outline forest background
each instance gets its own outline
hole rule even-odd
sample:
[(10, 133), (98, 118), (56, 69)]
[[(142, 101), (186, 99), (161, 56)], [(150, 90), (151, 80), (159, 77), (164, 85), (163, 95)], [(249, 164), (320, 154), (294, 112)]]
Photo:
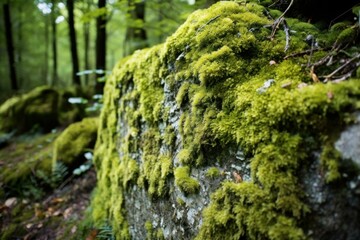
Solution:
[(49, 85), (63, 88), (75, 85), (96, 89), (97, 92), (101, 92), (103, 86), (101, 82), (120, 58), (130, 54), (137, 49), (151, 46), (164, 41), (186, 18), (193, 11), (210, 5), (216, 1), (208, 0), (153, 0), (149, 1), (136, 0), (1, 0), (0, 20), (0, 103), (15, 92), (24, 92), (40, 85)]

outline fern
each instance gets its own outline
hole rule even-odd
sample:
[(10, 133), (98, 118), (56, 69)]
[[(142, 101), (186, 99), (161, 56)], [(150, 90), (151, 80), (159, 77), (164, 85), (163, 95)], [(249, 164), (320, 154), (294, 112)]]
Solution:
[(96, 238), (99, 239), (111, 240), (115, 240), (115, 237), (113, 233), (112, 226), (107, 223), (104, 224), (104, 225), (99, 228), (99, 232)]

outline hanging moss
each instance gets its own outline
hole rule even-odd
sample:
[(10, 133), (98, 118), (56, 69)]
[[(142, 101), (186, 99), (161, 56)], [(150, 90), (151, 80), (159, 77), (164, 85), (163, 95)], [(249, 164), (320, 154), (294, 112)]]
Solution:
[[(305, 195), (298, 176), (299, 171), (309, 163), (310, 148), (323, 152), (324, 158), (322, 162), (330, 183), (338, 178), (339, 159), (332, 156), (333, 143), (323, 139), (332, 134), (333, 121), (337, 121), (338, 126), (344, 126), (350, 113), (359, 109), (360, 81), (354, 79), (341, 83), (313, 84), (305, 65), (309, 57), (302, 55), (283, 61), (286, 36), (280, 29), (273, 40), (269, 39), (272, 29), (265, 27), (273, 22), (263, 14), (264, 7), (251, 3), (219, 2), (208, 9), (194, 12), (182, 26), (162, 45), (136, 52), (118, 63), (105, 87), (104, 109), (101, 114), (99, 133), (95, 154), (95, 161), (98, 172), (98, 186), (92, 203), (94, 220), (99, 224), (108, 218), (111, 222), (116, 236), (120, 239), (130, 239), (125, 197), (130, 187), (135, 185), (143, 190), (153, 199), (166, 199), (174, 190), (172, 186), (176, 185), (186, 196), (198, 193), (201, 188), (199, 180), (191, 176), (190, 170), (201, 166), (210, 168), (207, 175), (213, 179), (218, 173), (213, 169), (214, 160), (207, 158), (209, 150), (216, 153), (229, 150), (229, 146), (238, 146), (250, 159), (251, 177), (249, 181), (236, 182), (224, 181), (212, 195), (210, 203), (203, 213), (202, 225), (196, 239), (303, 239), (307, 237), (300, 223), (310, 210), (305, 203)], [(309, 47), (303, 37), (310, 33), (317, 33), (317, 28), (294, 19), (289, 24), (300, 31), (291, 36), (290, 52), (301, 52)], [(307, 146), (309, 136), (314, 139), (314, 146)], [(316, 61), (324, 56), (313, 54), (312, 60)], [(145, 227), (150, 232), (151, 223)], [(306, 82), (307, 87), (298, 88)], [(271, 79), (273, 84), (265, 84)]]

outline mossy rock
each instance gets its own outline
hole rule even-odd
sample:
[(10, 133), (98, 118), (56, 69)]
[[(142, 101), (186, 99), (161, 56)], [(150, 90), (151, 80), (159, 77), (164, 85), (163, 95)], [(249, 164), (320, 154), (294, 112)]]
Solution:
[(39, 87), (28, 93), (15, 97), (8, 100), (0, 106), (0, 129), (4, 131), (11, 131), (15, 129), (21, 132), (29, 130), (37, 124), (46, 130), (49, 130), (58, 125), (58, 115), (57, 108), (59, 99), (59, 95), (57, 91), (48, 87)]
[(36, 126), (46, 132), (61, 124), (70, 124), (70, 123), (80, 119), (83, 115), (83, 110), (77, 106), (72, 105), (68, 102), (68, 98), (75, 95), (73, 91), (59, 91), (53, 88), (46, 86), (42, 86), (34, 89), (28, 93), (13, 97), (4, 102), (0, 107), (0, 130), (6, 132), (10, 132), (15, 130), (19, 133), (27, 132)]
[(55, 168), (56, 164), (61, 163), (71, 169), (80, 166), (85, 160), (84, 153), (90, 150), (91, 151), (94, 147), (97, 135), (98, 122), (97, 118), (84, 118), (82, 121), (74, 123), (68, 126), (55, 141), (54, 145), (53, 160), (53, 167)]
[[(350, 176), (334, 146), (335, 141), (344, 127), (352, 121), (352, 114), (360, 109), (360, 80), (355, 78), (339, 83), (313, 83), (305, 67), (310, 57), (315, 63), (324, 53), (309, 55), (300, 54), (285, 60), (286, 33), (279, 29), (273, 39), (269, 38), (273, 30), (266, 27), (273, 23), (264, 13), (264, 7), (243, 1), (236, 2), (219, 2), (208, 9), (194, 12), (180, 28), (163, 44), (136, 52), (118, 63), (105, 86), (104, 107), (101, 114), (94, 161), (98, 172), (98, 184), (92, 203), (94, 221), (99, 227), (105, 222), (110, 222), (115, 236), (120, 239), (147, 239), (150, 227), (161, 230), (165, 239), (302, 239), (325, 236), (344, 236), (344, 231), (355, 238), (360, 236), (354, 224), (340, 225), (350, 217), (357, 220), (359, 215), (351, 207), (341, 210), (337, 206), (346, 206), (347, 200), (354, 204), (360, 200), (355, 190), (350, 190), (346, 187), (354, 176), (343, 179), (342, 176)], [(306, 32), (316, 33), (317, 28), (297, 20), (292, 22), (300, 32), (293, 32), (289, 52), (302, 52), (310, 47), (304, 40)], [(317, 206), (325, 206), (328, 211), (324, 214)], [(335, 214), (340, 217), (328, 221)], [(316, 186), (323, 190), (316, 192)]]

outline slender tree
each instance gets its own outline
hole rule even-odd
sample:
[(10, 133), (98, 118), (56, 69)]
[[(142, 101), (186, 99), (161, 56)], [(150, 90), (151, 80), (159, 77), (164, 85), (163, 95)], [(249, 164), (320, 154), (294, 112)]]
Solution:
[(16, 75), (15, 63), (14, 56), (14, 49), (12, 31), (12, 24), (10, 14), (10, 8), (8, 3), (4, 3), (3, 7), (4, 17), (6, 39), (8, 56), (9, 66), (10, 78), (11, 82), (11, 86), (13, 90), (19, 90)]
[(57, 58), (58, 58), (57, 53), (57, 37), (56, 18), (56, 0), (51, 0), (51, 31), (52, 39), (51, 37), (52, 45), (52, 59), (53, 63), (52, 68), (53, 66), (52, 73), (52, 78), (51, 85), (53, 86), (57, 84), (58, 78), (57, 65), (58, 67)]
[[(143, 48), (147, 46), (148, 46), (147, 39), (147, 35), (145, 30), (144, 27), (134, 26), (130, 23), (128, 26), (126, 30), (126, 34), (124, 47), (125, 47), (124, 51), (125, 55), (127, 55), (132, 54), (135, 50)], [(145, 1), (128, 0), (128, 4), (129, 14), (131, 18), (132, 22), (136, 22), (134, 23), (140, 22), (144, 23), (145, 21)]]
[[(90, 21), (85, 21), (83, 25), (84, 44), (84, 66), (85, 70), (89, 70), (90, 68), (89, 56), (90, 46)], [(84, 4), (85, 4), (83, 11), (85, 13), (91, 12), (90, 11), (91, 2), (90, 0), (86, 0)], [(85, 84), (86, 86), (89, 82), (89, 75), (87, 74), (85, 74)]]
[[(106, 13), (105, 15), (101, 15), (97, 17), (96, 26), (96, 69), (98, 70), (102, 70), (102, 72), (97, 73), (97, 78), (101, 78), (105, 75), (106, 63), (106, 23), (107, 21), (106, 16), (107, 18)], [(104, 81), (96, 81), (95, 91), (98, 93), (102, 93), (104, 85)], [(106, 0), (99, 0), (98, 3), (98, 8), (101, 9), (106, 7)]]
[(79, 64), (77, 48), (76, 35), (75, 27), (74, 14), (74, 0), (67, 0), (68, 20), (69, 28), (69, 32), (71, 51), (71, 52), (73, 72), (72, 74), (73, 84), (80, 86), (81, 85), (80, 76), (76, 74), (79, 72)]

